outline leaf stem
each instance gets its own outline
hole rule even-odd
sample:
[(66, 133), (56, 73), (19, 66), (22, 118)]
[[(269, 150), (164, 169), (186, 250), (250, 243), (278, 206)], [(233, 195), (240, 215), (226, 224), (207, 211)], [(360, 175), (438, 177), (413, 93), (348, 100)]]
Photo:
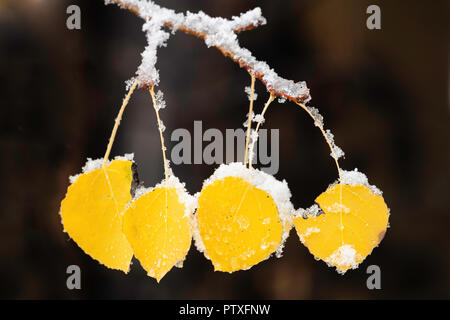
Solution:
[[(333, 152), (333, 145), (331, 141), (329, 139), (323, 127), (318, 126), (321, 131), (321, 132), (327, 143), (331, 152), (332, 154)], [(301, 108), (305, 110), (314, 121), (316, 120), (315, 118), (309, 109), (303, 104), (299, 102), (297, 102), (295, 103), (301, 107)], [(341, 171), (338, 160), (336, 157), (331, 157), (334, 159), (335, 165), (336, 165), (339, 177), (339, 181), (341, 181)]]
[(272, 101), (277, 97), (271, 92), (268, 100), (265, 105), (260, 118), (257, 124), (252, 141), (250, 147), (249, 154), (250, 152), (249, 159), (249, 168), (252, 168), (253, 157), (253, 153), (254, 147), (258, 137), (258, 131), (263, 121), (264, 117), (265, 114)]
[(135, 80), (128, 92), (123, 102), (119, 112), (115, 120), (115, 122), (107, 148), (106, 152), (103, 159), (102, 167), (105, 168), (115, 139), (116, 134), (122, 118), (125, 109), (133, 92), (137, 86), (138, 82), (139, 81)]
[(250, 73), (251, 77), (251, 86), (250, 101), (248, 117), (248, 121), (246, 137), (245, 153), (244, 162), (244, 167), (247, 163), (248, 159), (248, 151), (250, 138), (250, 134), (252, 123), (253, 104), (254, 102), (255, 81), (255, 77), (254, 74)]
[(167, 182), (169, 174), (169, 170), (167, 161), (166, 156), (166, 149), (164, 141), (162, 126), (162, 123), (160, 119), (159, 112), (159, 108), (157, 104), (155, 95), (154, 90), (154, 86), (151, 86), (149, 90), (152, 100), (153, 105), (156, 115), (157, 119), (157, 123), (160, 136), (161, 144), (161, 148), (163, 157), (164, 167), (165, 179)]
[[(339, 165), (338, 159), (334, 156), (332, 156), (333, 159), (337, 168), (339, 180), (340, 194), (339, 192), (340, 204), (340, 212), (341, 242), (343, 246), (344, 244), (343, 231), (343, 226), (342, 205), (342, 180), (341, 169)], [(320, 130), (328, 145), (332, 155), (333, 155), (333, 143), (331, 142), (322, 126), (318, 126)], [(305, 110), (314, 121), (316, 120), (314, 116), (308, 108), (303, 104), (299, 102), (295, 103), (301, 107), (301, 108)]]

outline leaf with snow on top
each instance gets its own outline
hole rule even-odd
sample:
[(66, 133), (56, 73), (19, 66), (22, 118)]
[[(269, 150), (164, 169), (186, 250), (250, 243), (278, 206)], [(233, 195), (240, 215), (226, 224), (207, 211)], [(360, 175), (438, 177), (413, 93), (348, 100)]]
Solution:
[(355, 269), (372, 251), (382, 240), (388, 227), (389, 211), (378, 189), (368, 185), (367, 179), (363, 174), (356, 171), (342, 171), (342, 179), (345, 184), (335, 184), (330, 187), (315, 200), (321, 206), (314, 205), (310, 209), (297, 211), (294, 223), (297, 233), (301, 241), (317, 259), (321, 259), (331, 266), (335, 266), (339, 273), (344, 273), (350, 269)]
[(228, 165), (221, 165), (216, 171), (211, 178), (206, 181), (200, 194), (196, 215), (196, 221), (199, 235), (193, 237), (202, 241), (198, 246), (212, 262), (216, 271), (233, 272), (239, 270), (245, 270), (268, 258), (275, 252), (280, 255), (285, 240), (291, 228), (291, 220), (290, 215), (292, 208), (290, 201), (290, 192), (285, 182), (278, 181), (273, 177), (254, 169), (249, 169), (240, 163), (232, 163)]
[(186, 191), (177, 178), (171, 176), (153, 189), (138, 190), (136, 199), (129, 205), (124, 214), (123, 230), (134, 251), (136, 257), (148, 274), (159, 282), (174, 266), (181, 267), (190, 247), (192, 235), (191, 226), (192, 214), (195, 207), (195, 201)]

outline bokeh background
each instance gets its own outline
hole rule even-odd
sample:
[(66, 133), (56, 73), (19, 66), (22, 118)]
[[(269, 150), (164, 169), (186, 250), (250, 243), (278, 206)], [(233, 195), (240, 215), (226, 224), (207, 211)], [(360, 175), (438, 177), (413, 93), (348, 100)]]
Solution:
[[(161, 0), (156, 3), (181, 11), (203, 11), (214, 16), (230, 17), (257, 6), (261, 7), (269, 24), (239, 35), (241, 45), (250, 49), (258, 59), (267, 61), (282, 77), (307, 81), (313, 97), (310, 105), (318, 107), (346, 155), (341, 165), (346, 169), (358, 168), (367, 174), (370, 182), (383, 190), (385, 199), (391, 210), (390, 228), (382, 242), (358, 269), (340, 275), (320, 261), (315, 261), (292, 230), (281, 259), (271, 258), (246, 271), (231, 274), (214, 272), (211, 264), (192, 246), (183, 269), (173, 269), (159, 284), (147, 276), (135, 259), (130, 275), (106, 269), (88, 256), (63, 232), (58, 211), (69, 183), (68, 177), (79, 172), (87, 157), (98, 158), (103, 156), (114, 120), (125, 92), (124, 81), (133, 76), (146, 43), (140, 18), (115, 6), (104, 6), (102, 0), (0, 0), (0, 297), (11, 299), (111, 299), (217, 299), (228, 298), (283, 299), (337, 299), (450, 298), (450, 197), (449, 2), (445, 0), (428, 1), (298, 0), (287, 1), (191, 0)], [(243, 88), (251, 83), (248, 74), (214, 49), (208, 49), (201, 40), (178, 32), (159, 53), (160, 89), (164, 92), (168, 107), (162, 111), (169, 151), (173, 145), (168, 136), (177, 127), (192, 131), (194, 120), (203, 120), (203, 128), (241, 128), (249, 103)], [(305, 113), (292, 103), (274, 103), (268, 113), (265, 128), (280, 128), (280, 169), (276, 177), (288, 180), (295, 208), (308, 207), (337, 177), (333, 162), (320, 133)], [(146, 91), (138, 91), (133, 96), (118, 133), (113, 155), (134, 152), (141, 178), (147, 186), (153, 186), (163, 178), (159, 139), (150, 98)], [(191, 193), (199, 192), (203, 180), (211, 175), (216, 166), (200, 165), (180, 165), (172, 167)], [(382, 9), (382, 30), (369, 31), (366, 27), (366, 7), (377, 3)], [(66, 289), (66, 267), (72, 264), (80, 265), (82, 272), (82, 290)], [(82, 14), (82, 30), (66, 29), (66, 7), (71, 4), (79, 4)], [(366, 268), (372, 264), (380, 265), (382, 273), (382, 290), (368, 290)], [(255, 107), (260, 111), (268, 93), (258, 84), (259, 98)]]

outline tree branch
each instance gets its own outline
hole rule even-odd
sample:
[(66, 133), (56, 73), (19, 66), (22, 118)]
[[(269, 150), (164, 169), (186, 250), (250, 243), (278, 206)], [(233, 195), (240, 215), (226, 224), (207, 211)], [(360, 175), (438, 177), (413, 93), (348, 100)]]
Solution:
[(305, 103), (310, 100), (310, 94), (305, 82), (295, 82), (281, 77), (266, 63), (255, 59), (250, 51), (240, 47), (237, 38), (237, 34), (243, 31), (250, 30), (267, 22), (261, 15), (261, 8), (256, 8), (230, 20), (211, 17), (202, 12), (195, 14), (189, 12), (185, 14), (161, 7), (148, 0), (105, 0), (105, 4), (115, 4), (124, 9), (131, 11), (146, 21), (144, 28), (147, 34), (149, 44), (143, 54), (143, 61), (137, 72), (140, 87), (150, 87), (159, 81), (159, 74), (154, 66), (156, 62), (156, 49), (160, 46), (164, 46), (167, 39), (161, 31), (163, 26), (175, 31), (179, 30), (203, 39), (208, 47), (214, 46), (225, 56), (230, 58), (261, 81), (272, 95), (285, 98), (296, 102)]

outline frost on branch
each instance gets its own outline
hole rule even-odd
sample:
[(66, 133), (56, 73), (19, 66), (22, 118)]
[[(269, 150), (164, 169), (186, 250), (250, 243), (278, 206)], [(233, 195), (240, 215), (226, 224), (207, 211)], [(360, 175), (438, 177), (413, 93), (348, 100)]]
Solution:
[(140, 87), (147, 87), (159, 84), (159, 73), (155, 66), (157, 61), (157, 48), (164, 46), (171, 33), (164, 30), (165, 26), (174, 32), (178, 30), (191, 34), (203, 39), (208, 47), (217, 47), (224, 55), (229, 57), (262, 81), (270, 92), (276, 96), (287, 98), (293, 101), (307, 103), (310, 99), (309, 90), (304, 82), (296, 82), (282, 78), (265, 62), (257, 60), (250, 51), (239, 46), (237, 33), (265, 24), (267, 20), (262, 16), (260, 8), (256, 8), (231, 19), (227, 19), (209, 16), (203, 12), (193, 13), (178, 13), (174, 11), (160, 6), (148, 0), (105, 0), (105, 4), (116, 4), (135, 13), (144, 20), (143, 30), (146, 34), (148, 44), (142, 55), (142, 62), (137, 71), (137, 77)]
[[(249, 86), (245, 87), (245, 91), (248, 96), (249, 101), (251, 101), (251, 88), (252, 87)], [(256, 101), (258, 96), (257, 93), (254, 92), (253, 95), (253, 101)]]
[(263, 115), (261, 114), (256, 114), (255, 116), (254, 114), (253, 121), (257, 123), (260, 122), (262, 125), (265, 121), (265, 119)]
[(315, 127), (316, 126), (320, 128), (323, 129), (324, 124), (323, 120), (323, 116), (320, 114), (318, 109), (314, 107), (308, 107), (308, 111), (309, 111), (311, 115), (314, 120)]
[[(307, 112), (314, 121), (314, 125), (320, 129), (325, 139), (329, 145), (331, 151), (330, 155), (336, 162), (338, 165), (338, 160), (345, 155), (344, 151), (340, 147), (335, 144), (334, 137), (330, 130), (324, 130), (324, 120), (318, 109), (314, 107), (305, 106), (300, 103), (299, 105)], [(340, 170), (339, 165), (337, 170)]]
[(334, 136), (331, 132), (330, 130), (326, 130), (326, 134), (327, 140), (331, 145), (332, 150), (330, 156), (336, 160), (337, 160), (345, 155), (342, 149), (335, 144), (334, 140)]
[(254, 118), (255, 115), (254, 112), (250, 112), (252, 113), (248, 113), (246, 116), (246, 119), (244, 123), (243, 124), (244, 127), (247, 128), (250, 121), (251, 122), (252, 122)]
[(158, 110), (163, 109), (166, 107), (166, 102), (164, 100), (164, 95), (162, 91), (158, 91), (156, 94), (155, 99), (156, 104), (155, 108)]

